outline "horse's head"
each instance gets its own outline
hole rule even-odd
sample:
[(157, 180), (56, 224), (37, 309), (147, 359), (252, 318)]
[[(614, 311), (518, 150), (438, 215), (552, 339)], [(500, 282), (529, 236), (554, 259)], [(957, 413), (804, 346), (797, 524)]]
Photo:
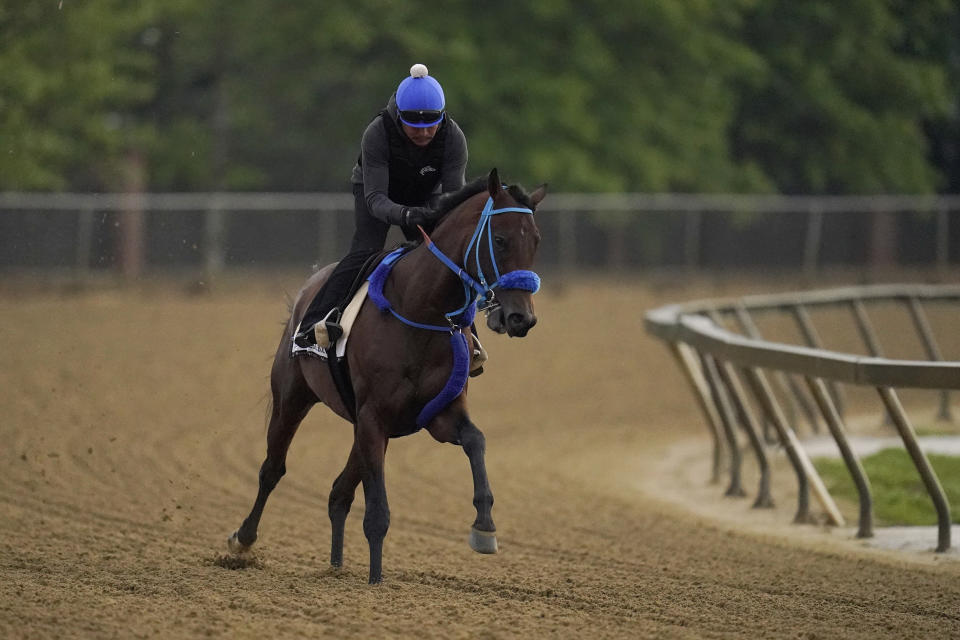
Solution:
[(532, 213), (545, 195), (546, 187), (542, 186), (529, 195), (515, 185), (507, 187), (500, 182), (497, 170), (493, 168), (486, 180), (477, 180), (458, 191), (444, 196), (436, 207), (443, 217), (433, 232), (433, 241), (428, 238), (428, 248), (460, 279), (466, 293), (479, 301), (478, 308), (486, 310), (488, 327), (497, 332), (519, 337), (525, 336), (536, 322), (531, 295), (539, 289), (539, 278), (531, 269), (541, 236)]
[[(494, 211), (505, 209), (508, 211), (490, 217), (489, 237), (482, 245), (479, 255), (481, 265), (487, 282), (493, 282), (492, 278), (500, 281), (493, 287), (494, 305), (489, 308), (487, 318), (487, 327), (498, 333), (506, 333), (512, 337), (524, 337), (537, 321), (531, 296), (539, 287), (539, 279), (532, 269), (540, 238), (540, 234), (532, 213), (545, 195), (547, 185), (542, 185), (531, 194), (527, 195), (516, 186), (504, 187), (500, 181), (497, 170), (493, 169), (487, 178), (487, 191)], [(468, 270), (476, 265), (467, 264)]]

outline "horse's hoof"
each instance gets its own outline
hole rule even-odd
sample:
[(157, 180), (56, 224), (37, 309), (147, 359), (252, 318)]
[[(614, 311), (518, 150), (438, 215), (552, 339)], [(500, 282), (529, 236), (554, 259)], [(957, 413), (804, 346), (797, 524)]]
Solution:
[(471, 528), (469, 539), (469, 546), (476, 552), (484, 554), (493, 554), (498, 552), (498, 544), (495, 532), (480, 531), (475, 528)]
[(227, 541), (228, 550), (234, 554), (240, 554), (249, 551), (252, 545), (245, 545), (240, 542), (238, 536), (239, 530), (232, 532)]

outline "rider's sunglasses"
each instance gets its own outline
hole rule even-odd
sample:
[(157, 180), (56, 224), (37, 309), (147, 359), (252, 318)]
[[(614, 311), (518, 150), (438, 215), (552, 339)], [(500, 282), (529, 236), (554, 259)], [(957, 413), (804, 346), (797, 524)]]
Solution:
[(416, 124), (431, 123), (440, 119), (445, 112), (441, 110), (402, 110), (400, 114), (401, 119), (409, 123)]

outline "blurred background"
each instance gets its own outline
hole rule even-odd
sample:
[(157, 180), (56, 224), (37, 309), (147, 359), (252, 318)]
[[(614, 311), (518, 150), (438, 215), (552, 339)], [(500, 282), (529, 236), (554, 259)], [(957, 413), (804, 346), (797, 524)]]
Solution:
[(919, 266), (942, 277), (960, 257), (960, 156), (960, 4), (950, 0), (729, 0), (725, 2), (639, 0), (428, 3), (375, 0), (234, 1), (6, 0), (0, 7), (0, 270), (136, 276), (181, 268), (208, 274), (227, 269), (293, 267), (336, 260), (346, 251), (353, 224), (348, 182), (363, 130), (416, 61), (426, 64), (445, 89), (448, 111), (468, 135), (468, 180), (497, 167), (508, 182), (551, 185), (538, 220), (545, 236), (540, 262), (544, 270), (783, 269), (815, 275), (825, 268), (848, 267), (868, 276), (878, 269)]

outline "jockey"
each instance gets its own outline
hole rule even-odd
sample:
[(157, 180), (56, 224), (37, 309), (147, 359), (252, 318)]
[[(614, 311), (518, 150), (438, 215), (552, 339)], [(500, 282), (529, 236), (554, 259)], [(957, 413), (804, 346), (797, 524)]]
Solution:
[[(434, 211), (427, 205), (437, 195), (463, 188), (468, 153), (465, 136), (455, 121), (446, 113), (444, 92), (438, 81), (429, 74), (426, 65), (416, 64), (410, 68), (410, 75), (402, 80), (387, 104), (368, 125), (362, 136), (360, 153), (352, 173), (356, 225), (349, 254), (340, 261), (317, 297), (311, 302), (294, 336), (295, 345), (305, 348), (315, 345), (325, 349), (342, 334), (339, 320), (351, 285), (369, 257), (383, 249), (390, 226), (398, 225), (408, 239), (418, 238), (418, 224), (429, 230), (436, 221)], [(481, 346), (474, 355), (484, 356)]]

